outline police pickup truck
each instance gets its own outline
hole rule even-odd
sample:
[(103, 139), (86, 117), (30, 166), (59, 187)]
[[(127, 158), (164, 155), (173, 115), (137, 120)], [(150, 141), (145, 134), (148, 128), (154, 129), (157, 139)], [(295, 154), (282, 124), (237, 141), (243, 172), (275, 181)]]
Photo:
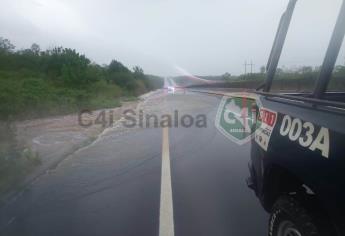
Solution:
[(276, 236), (294, 236), (345, 235), (345, 93), (327, 92), (329, 83), (343, 40), (345, 32), (345, 2), (342, 3), (339, 16), (318, 78), (312, 93), (275, 93), (271, 91), (272, 83), (297, 0), (290, 0), (288, 7), (281, 19), (268, 63), (266, 81), (256, 92), (258, 99), (258, 113), (251, 150), (251, 160), (249, 164), (250, 176), (247, 181), (248, 186), (254, 190), (262, 205), (270, 214), (268, 229), (269, 235)]

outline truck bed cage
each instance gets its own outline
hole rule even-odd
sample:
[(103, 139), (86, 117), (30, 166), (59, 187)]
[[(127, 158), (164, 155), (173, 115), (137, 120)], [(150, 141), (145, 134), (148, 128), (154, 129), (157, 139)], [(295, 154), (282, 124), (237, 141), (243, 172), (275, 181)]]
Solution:
[[(343, 0), (334, 30), (325, 56), (318, 79), (315, 84), (314, 90), (311, 97), (302, 97), (270, 93), (272, 83), (276, 73), (277, 68), (290, 24), (293, 13), (297, 0), (290, 0), (286, 10), (281, 17), (279, 25), (269, 57), (266, 69), (267, 73), (265, 83), (258, 87), (256, 92), (259, 94), (272, 97), (272, 96), (297, 100), (314, 103), (315, 104), (336, 106), (345, 108), (345, 103), (332, 101), (320, 100), (322, 99), (327, 88), (339, 53), (345, 34), (345, 0)], [(260, 89), (263, 89), (263, 92), (259, 92)]]

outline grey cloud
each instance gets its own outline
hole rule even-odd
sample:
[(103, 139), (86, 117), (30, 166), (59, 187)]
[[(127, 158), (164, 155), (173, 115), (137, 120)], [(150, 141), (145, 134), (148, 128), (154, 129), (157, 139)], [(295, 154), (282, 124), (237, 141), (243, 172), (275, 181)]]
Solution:
[[(191, 0), (118, 0), (114, 1), (106, 0), (91, 1), (81, 0), (34, 0), (30, 1), (16, 0), (4, 0), (0, 12), (0, 35), (8, 38), (16, 44), (18, 48), (27, 47), (33, 42), (39, 43), (42, 48), (58, 45), (75, 48), (100, 64), (107, 63), (113, 58), (121, 61), (130, 67), (137, 65), (142, 66), (147, 73), (166, 75), (178, 74), (176, 67), (182, 68), (190, 73), (199, 75), (220, 74), (227, 72), (238, 74), (243, 73), (243, 64), (245, 60), (253, 60), (257, 70), (266, 63), (280, 16), (287, 4), (288, 0), (205, 0), (201, 1)], [(337, 15), (341, 0), (324, 1), (320, 0), (300, 0), (297, 6), (282, 57), (281, 64), (286, 66), (305, 65), (317, 65), (321, 64)], [(343, 48), (338, 62), (344, 64), (344, 52)]]

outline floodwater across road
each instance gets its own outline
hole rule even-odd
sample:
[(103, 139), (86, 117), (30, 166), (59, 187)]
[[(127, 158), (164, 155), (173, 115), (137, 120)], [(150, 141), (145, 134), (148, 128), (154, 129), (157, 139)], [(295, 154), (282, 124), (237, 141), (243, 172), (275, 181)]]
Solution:
[(188, 236), (199, 235), (254, 236), (267, 235), (268, 215), (263, 210), (253, 192), (246, 186), (245, 179), (249, 175), (247, 166), (250, 156), (250, 143), (238, 145), (227, 138), (215, 128), (215, 120), (221, 97), (188, 92), (171, 94), (165, 94), (155, 93), (139, 106), (146, 113), (155, 114), (159, 117), (165, 114), (171, 114), (178, 109), (180, 115), (187, 114), (194, 117), (201, 114), (206, 116), (206, 127), (191, 126), (187, 128), (181, 126), (168, 128), (154, 127), (145, 127), (121, 128), (121, 133), (115, 128), (106, 133), (98, 141), (65, 159), (57, 168), (38, 179), (18, 198), (0, 209), (0, 235), (105, 235), (119, 236), (134, 235), (165, 235)]

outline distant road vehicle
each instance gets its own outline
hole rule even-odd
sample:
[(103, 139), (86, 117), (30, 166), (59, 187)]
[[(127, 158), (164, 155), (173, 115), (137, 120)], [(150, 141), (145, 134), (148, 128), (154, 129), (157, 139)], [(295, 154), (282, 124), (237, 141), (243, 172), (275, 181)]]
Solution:
[(265, 82), (256, 92), (258, 96), (257, 118), (254, 137), (252, 141), (251, 160), (249, 164), (250, 176), (247, 181), (248, 186), (254, 190), (264, 208), (270, 213), (268, 235), (277, 236), (306, 236), (345, 235), (345, 92), (328, 92), (327, 90), (335, 63), (344, 38), (345, 28), (345, 1), (342, 5), (340, 12), (319, 76), (312, 93), (298, 93), (292, 94), (274, 93), (270, 90), (287, 33), (295, 5), (297, 0), (291, 0), (286, 11), (282, 17), (269, 60), (267, 68), (267, 78)]
[(168, 93), (174, 94), (175, 92), (175, 87), (171, 86), (168, 86)]

